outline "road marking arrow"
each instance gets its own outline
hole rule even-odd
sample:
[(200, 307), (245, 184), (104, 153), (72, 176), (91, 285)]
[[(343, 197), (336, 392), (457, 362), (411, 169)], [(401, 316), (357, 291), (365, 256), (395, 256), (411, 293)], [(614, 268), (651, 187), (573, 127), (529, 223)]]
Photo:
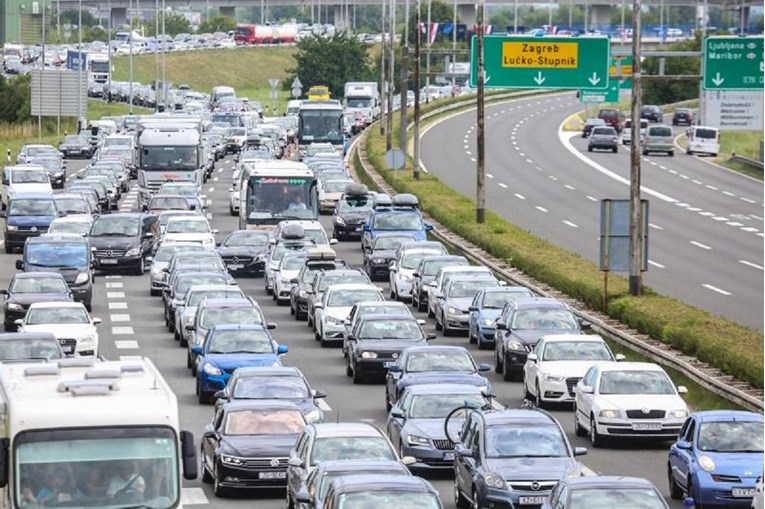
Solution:
[(540, 70), (535, 78), (534, 76), (534, 81), (538, 84), (536, 85), (541, 85), (544, 83), (545, 79), (542, 74)]
[(601, 80), (598, 78), (596, 73), (593, 73), (592, 76), (588, 80), (593, 86), (597, 85)]
[(484, 80), (484, 84), (488, 83), (490, 81), (491, 77), (489, 76), (485, 76)]
[(723, 79), (718, 71), (715, 76), (712, 80), (712, 81), (716, 86), (720, 86), (725, 80), (724, 77)]

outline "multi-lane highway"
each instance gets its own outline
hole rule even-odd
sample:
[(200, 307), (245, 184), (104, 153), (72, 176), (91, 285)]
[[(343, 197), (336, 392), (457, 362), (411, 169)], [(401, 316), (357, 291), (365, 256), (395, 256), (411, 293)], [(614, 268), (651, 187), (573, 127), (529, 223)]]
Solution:
[[(652, 155), (642, 157), (642, 196), (650, 201), (649, 224), (649, 269), (644, 278), (644, 283), (661, 293), (759, 330), (763, 329), (763, 186), (761, 182), (676, 151), (676, 156)], [(605, 198), (624, 199), (629, 197), (629, 148), (621, 146), (618, 154), (602, 152), (588, 153), (586, 141), (574, 133), (558, 132), (564, 118), (582, 109), (571, 92), (552, 96), (523, 99), (487, 106), (486, 137), (487, 207), (517, 225), (557, 245), (568, 249), (593, 262), (598, 261), (599, 201)], [(431, 127), (423, 135), (422, 162), (427, 169), (453, 188), (471, 198), (475, 196), (476, 126), (475, 110), (453, 116)]]
[[(106, 277), (99, 275), (96, 281), (92, 315), (104, 319), (100, 327), (101, 353), (109, 358), (148, 356), (155, 362), (177, 395), (180, 407), (182, 428), (194, 431), (198, 440), (203, 428), (212, 418), (212, 407), (199, 405), (194, 393), (194, 382), (185, 366), (185, 354), (164, 327), (161, 300), (157, 297), (150, 297), (148, 276), (115, 275)], [(313, 387), (327, 391), (327, 420), (367, 421), (385, 427), (384, 386), (375, 384), (353, 385), (346, 375), (340, 349), (321, 349), (304, 322), (297, 322), (290, 316), (288, 307), (277, 307), (265, 293), (262, 279), (240, 279), (238, 284), (260, 303), (268, 321), (277, 322), (278, 328), (273, 332), (278, 341), (289, 346), (290, 352), (284, 359), (285, 364), (299, 366), (307, 376)], [(617, 474), (649, 477), (668, 498), (666, 475), (666, 445), (656, 446), (632, 445), (605, 449), (591, 449), (581, 460), (592, 471), (606, 474)], [(186, 505), (212, 504), (216, 507), (252, 507), (253, 499), (257, 500), (257, 507), (267, 509), (285, 507), (284, 490), (262, 493), (237, 493), (224, 502), (215, 498), (210, 487), (198, 481), (185, 481), (184, 500)], [(237, 226), (229, 214), (226, 194), (233, 166), (232, 161), (228, 159), (218, 163), (213, 179), (206, 184), (204, 191), (210, 201), (209, 217), (213, 227), (220, 230), (220, 239)], [(522, 404), (520, 383), (505, 383), (492, 372), (490, 376), (497, 395), (504, 404), (515, 407)], [(552, 412), (562, 423), (573, 446), (588, 446), (588, 439), (574, 437), (571, 408), (558, 408)], [(434, 344), (451, 344), (468, 346), (478, 362), (491, 362), (491, 351), (479, 351), (468, 343), (466, 337), (443, 337), (439, 335)], [(446, 508), (453, 508), (452, 481), (447, 474), (430, 479), (440, 492)], [(339, 256), (357, 266), (361, 260), (359, 242), (344, 242), (336, 246)], [(15, 255), (0, 255), (6, 258), (0, 266), (0, 287), (5, 287), (13, 272)], [(121, 201), (121, 210), (135, 209), (135, 194), (131, 192)], [(81, 168), (83, 163), (72, 162), (69, 171), (74, 172)], [(435, 331), (430, 320), (426, 327), (429, 333)], [(682, 507), (673, 501), (672, 507)]]

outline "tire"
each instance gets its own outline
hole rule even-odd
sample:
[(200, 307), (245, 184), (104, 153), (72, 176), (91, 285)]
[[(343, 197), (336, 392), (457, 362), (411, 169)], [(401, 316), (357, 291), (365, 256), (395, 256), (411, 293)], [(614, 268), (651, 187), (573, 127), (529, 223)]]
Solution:
[(143, 257), (142, 257), (139, 262), (137, 266), (134, 270), (133, 274), (138, 276), (142, 276), (145, 272), (145, 261)]
[(686, 149), (686, 154), (689, 155), (693, 155), (693, 151), (689, 149)]
[(188, 346), (188, 342), (185, 338), (182, 333), (179, 336), (179, 346), (183, 348)]
[(588, 146), (587, 150), (589, 151), (587, 152), (593, 152), (593, 150), (592, 146)]
[(450, 330), (448, 325), (444, 314), (442, 314), (442, 318), (441, 327), (442, 328), (444, 337), (449, 337), (452, 333), (452, 331)]
[(512, 381), (513, 379), (513, 374), (508, 365), (506, 357), (503, 357), (503, 380), (506, 381)]
[(157, 296), (161, 295), (161, 291), (156, 290), (154, 289), (150, 289), (150, 296)]
[(500, 357), (498, 354), (496, 346), (495, 345), (494, 360), (494, 369), (496, 373), (501, 374), (502, 374), (504, 370), (504, 366), (503, 362), (500, 362)]
[(672, 473), (671, 467), (668, 463), (667, 471), (668, 469), (668, 479), (670, 498), (673, 500), (680, 500), (683, 498), (684, 492), (682, 488), (677, 484)]
[(618, 153), (618, 147), (614, 147), (613, 149), (613, 153)]
[(648, 151), (644, 150), (643, 149), (642, 154), (643, 156), (647, 156), (649, 154)]
[(668, 154), (669, 157), (673, 157), (674, 155), (674, 151), (669, 151)]
[(361, 373), (359, 369), (355, 368), (354, 370), (353, 368), (352, 380), (354, 385), (363, 383), (363, 378)]
[[(213, 483), (213, 487), (214, 495), (219, 498), (224, 498), (227, 494), (227, 490), (219, 484), (219, 476), (217, 472), (214, 476)], [(216, 469), (217, 471), (217, 466)]]
[(434, 313), (435, 328), (438, 332), (438, 330), (442, 330), (443, 327), (442, 326), (439, 322), (437, 318), (436, 319), (435, 315)]
[(92, 312), (92, 303), (88, 303), (84, 305), (86, 306), (85, 307), (88, 312)]
[(538, 381), (537, 381), (535, 385), (536, 394), (535, 399), (535, 406), (539, 409), (544, 409), (546, 405), (546, 404), (542, 398), (541, 392)]
[(532, 400), (533, 396), (528, 389), (528, 387), (526, 383), (526, 378), (524, 374), (523, 381), (523, 388), (522, 390), (524, 399), (528, 400)]
[(693, 485), (691, 480), (689, 477), (687, 484), (687, 497), (689, 497), (693, 498), (695, 502), (694, 507), (696, 509), (702, 509), (702, 505), (701, 502), (698, 497), (695, 496), (694, 491)]
[(353, 371), (351, 368), (350, 364), (350, 360), (346, 355), (346, 376), (348, 377), (352, 377), (353, 375)]
[(7, 244), (4, 245), (6, 254), (10, 254), (13, 252), (13, 248)]
[(482, 509), (482, 507), (478, 499), (478, 495), (476, 492), (475, 488), (473, 488), (472, 495), (472, 501), (471, 508), (474, 509)]
[(207, 469), (204, 464), (204, 458), (203, 454), (200, 453), (200, 457), (202, 458), (201, 463), (202, 478), (202, 482), (206, 484), (210, 484), (213, 483), (214, 478), (213, 477)]
[(416, 307), (418, 312), (423, 312), (427, 310), (427, 304), (423, 304), (421, 301), (421, 299), (418, 299), (417, 302)]
[(455, 506), (460, 509), (469, 509), (469, 503), (467, 499), (463, 496), (459, 489), (458, 484), (455, 477), (454, 486), (454, 498)]
[(590, 435), (591, 443), (594, 448), (599, 448), (603, 446), (603, 439), (597, 431), (594, 416), (591, 415), (590, 420)]
[(429, 305), (427, 305), (427, 317), (430, 318), (435, 318), (435, 314), (432, 311)]
[(575, 405), (574, 407), (574, 432), (577, 437), (583, 437), (587, 435), (586, 431), (579, 423), (577, 417), (577, 410)]
[(478, 341), (477, 337), (472, 334), (469, 327), (468, 334), (468, 339), (470, 344), (477, 344), (478, 342)]
[(392, 406), (387, 390), (386, 389), (385, 399), (385, 403), (386, 409), (388, 412), (391, 410)]
[(210, 403), (212, 398), (210, 394), (204, 392), (201, 386), (201, 382), (197, 378), (197, 391), (196, 389), (199, 404), (205, 405)]
[(193, 361), (190, 352), (187, 352), (187, 359), (186, 366), (188, 369), (192, 369), (193, 365)]

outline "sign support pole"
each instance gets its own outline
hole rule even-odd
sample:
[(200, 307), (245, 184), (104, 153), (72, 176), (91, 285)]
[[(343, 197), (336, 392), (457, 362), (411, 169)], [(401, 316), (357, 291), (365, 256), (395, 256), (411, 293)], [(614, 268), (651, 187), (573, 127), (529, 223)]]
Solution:
[(642, 273), (642, 260), (641, 203), (640, 187), (641, 183), (641, 157), (640, 120), (641, 98), (641, 45), (640, 41), (641, 25), (641, 0), (634, 0), (633, 7), (633, 36), (632, 40), (633, 74), (631, 106), (631, 115), (632, 123), (631, 127), (632, 145), (630, 152), (630, 256), (629, 289), (631, 295), (636, 296), (641, 295)]
[(420, 143), (419, 137), (420, 107), (420, 45), (421, 33), (420, 29), (421, 17), (421, 7), (420, 0), (416, 0), (415, 5), (416, 14), (415, 17), (415, 52), (414, 101), (414, 125), (413, 140), (414, 144), (413, 163), (413, 176), (415, 180), (420, 180), (420, 151), (419, 147)]
[(478, 0), (476, 5), (477, 25), (477, 57), (478, 61), (477, 106), (477, 197), (476, 222), (480, 224), (485, 223), (485, 134), (484, 130), (485, 114), (484, 93), (485, 95), (484, 84), (485, 79), (483, 46), (484, 40), (484, 0)]

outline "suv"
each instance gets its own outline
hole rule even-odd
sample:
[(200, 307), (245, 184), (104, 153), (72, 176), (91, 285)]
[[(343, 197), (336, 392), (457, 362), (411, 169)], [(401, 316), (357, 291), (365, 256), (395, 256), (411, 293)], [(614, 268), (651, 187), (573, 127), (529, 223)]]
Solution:
[(607, 125), (614, 128), (617, 132), (621, 132), (622, 128), (621, 116), (619, 110), (610, 108), (605, 109), (600, 109), (598, 113), (598, 118), (604, 120)]
[(654, 122), (661, 123), (663, 120), (663, 113), (660, 107), (656, 105), (644, 105), (641, 109), (640, 114), (642, 118), (649, 120), (649, 122)]
[(100, 216), (96, 219), (90, 232), (89, 239), (94, 252), (96, 267), (102, 270), (112, 270), (131, 269), (136, 276), (144, 274), (146, 259), (152, 251), (158, 226), (157, 217), (149, 214), (139, 213), (117, 213)]
[(426, 240), (428, 232), (434, 229), (432, 225), (423, 221), (422, 215), (418, 209), (418, 199), (412, 194), (400, 194), (392, 197), (390, 206), (377, 205), (370, 214), (369, 219), (364, 225), (361, 241), (362, 247), (371, 245), (376, 236), (382, 233), (394, 233), (409, 234), (417, 240)]
[(507, 409), (496, 411), (472, 411), (467, 415), (455, 445), (454, 464), (455, 479), (454, 492), (456, 507), (466, 507), (470, 501), (473, 507), (497, 507), (540, 506), (545, 502), (550, 492), (559, 480), (582, 475), (576, 457), (587, 454), (587, 449), (582, 447), (572, 448), (557, 420), (547, 412), (534, 409)]
[(338, 201), (334, 209), (333, 216), (333, 236), (339, 240), (343, 240), (352, 237), (361, 236), (363, 227), (372, 209), (373, 198), (367, 187), (362, 184), (350, 184)]
[(21, 193), (10, 198), (5, 212), (0, 213), (0, 217), (5, 217), (5, 253), (11, 253), (15, 247), (22, 248), (28, 238), (38, 236), (46, 232), (53, 220), (63, 214), (59, 211), (55, 200), (52, 194), (30, 193)]
[(327, 270), (321, 269), (315, 274), (310, 286), (310, 290), (307, 291), (306, 301), (307, 315), (307, 325), (313, 330), (315, 330), (314, 318), (315, 314), (315, 304), (321, 300), (323, 294), (330, 285), (337, 284), (351, 284), (355, 283), (366, 284), (371, 284), (369, 277), (359, 269), (341, 268)]
[(290, 289), (290, 313), (294, 316), (297, 321), (307, 317), (307, 303), (308, 291), (311, 290), (311, 284), (316, 273), (321, 270), (330, 271), (336, 269), (348, 268), (344, 261), (336, 259), (336, 254), (332, 249), (315, 248), (307, 250), (307, 258), (304, 265), (299, 272), (295, 279), (291, 280), (292, 285)]
[(664, 152), (669, 156), (674, 156), (674, 134), (671, 126), (661, 125), (649, 126), (644, 137), (642, 147), (642, 154), (647, 155), (652, 152)]
[(93, 283), (93, 262), (89, 243), (86, 238), (73, 234), (47, 234), (42, 236), (28, 239), (24, 246), (22, 259), (16, 261), (16, 268), (28, 272), (46, 272), (56, 271), (64, 277), (72, 293), (73, 299), (84, 304), (87, 311), (92, 311)]

